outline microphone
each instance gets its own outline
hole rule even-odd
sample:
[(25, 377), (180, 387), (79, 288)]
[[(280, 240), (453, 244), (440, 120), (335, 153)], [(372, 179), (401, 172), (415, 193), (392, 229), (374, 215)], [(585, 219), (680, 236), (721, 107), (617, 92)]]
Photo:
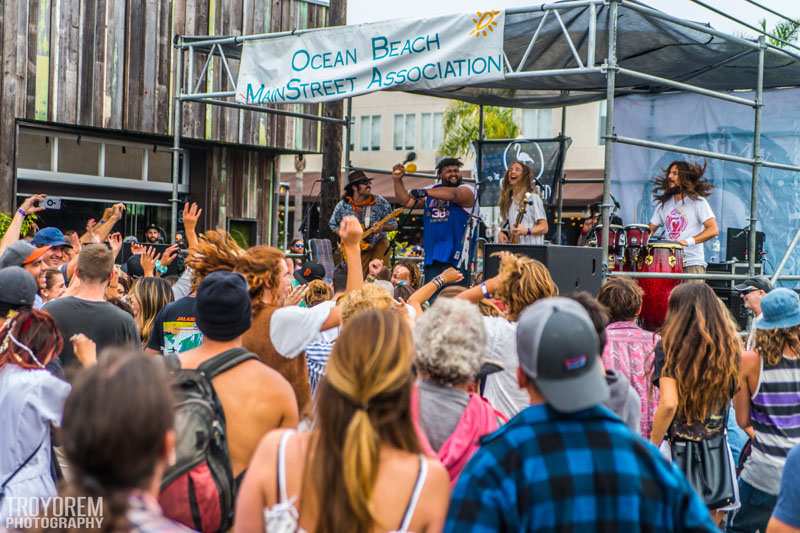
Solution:
[(406, 154), (405, 160), (401, 163), (404, 167), (406, 172), (412, 173), (416, 172), (417, 168), (416, 164), (407, 164), (416, 160), (417, 154), (413, 151), (411, 151)]

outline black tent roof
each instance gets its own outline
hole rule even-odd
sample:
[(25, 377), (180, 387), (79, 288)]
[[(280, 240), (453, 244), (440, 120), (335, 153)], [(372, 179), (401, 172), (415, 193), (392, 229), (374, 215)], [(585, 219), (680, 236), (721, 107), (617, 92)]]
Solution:
[[(617, 47), (618, 67), (718, 91), (751, 90), (756, 86), (758, 67), (758, 49), (753, 41), (716, 31), (713, 35), (699, 29), (711, 26), (681, 20), (632, 0), (624, 0), (619, 7)], [(513, 107), (554, 107), (605, 99), (606, 92), (606, 74), (588, 71), (582, 74), (510, 75), (505, 80), (483, 84), (413, 92), (420, 94), (457, 99), (479, 104)], [(580, 68), (557, 18), (545, 5), (508, 10), (505, 18), (504, 49), (512, 68), (517, 71), (532, 38), (543, 17), (547, 16), (520, 72), (530, 73), (551, 70)], [(573, 2), (567, 1), (548, 5), (558, 8), (558, 12), (580, 58), (585, 64), (590, 40), (591, 7), (588, 2)], [(764, 88), (773, 88), (800, 85), (800, 56), (771, 46), (765, 52)], [(601, 66), (607, 56), (610, 6), (597, 1), (595, 67)], [(616, 80), (616, 95), (661, 92), (674, 89), (653, 81), (646, 81), (619, 73)]]

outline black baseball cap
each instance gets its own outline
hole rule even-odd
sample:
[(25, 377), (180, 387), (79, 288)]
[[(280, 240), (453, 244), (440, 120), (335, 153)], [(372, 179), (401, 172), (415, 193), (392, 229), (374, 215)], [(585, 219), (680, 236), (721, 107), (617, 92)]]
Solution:
[(18, 266), (10, 266), (5, 268), (0, 269), (0, 303), (8, 305), (12, 308), (27, 307), (32, 307), (38, 290), (37, 282), (29, 272)]
[(768, 293), (773, 289), (771, 282), (765, 276), (756, 276), (745, 280), (741, 283), (734, 286), (735, 289), (740, 293), (746, 294), (755, 290), (762, 290)]
[(609, 398), (609, 390), (600, 360), (598, 337), (587, 311), (576, 301), (562, 297), (553, 297), (537, 301), (523, 312), (518, 322), (516, 337), (519, 366), (527, 376), (531, 378), (549, 405), (557, 411), (566, 412), (576, 412), (602, 403)]
[(294, 278), (301, 283), (308, 283), (311, 281), (325, 278), (325, 268), (320, 264), (315, 262), (309, 261), (303, 264), (302, 267), (294, 272)]
[(206, 276), (198, 287), (195, 304), (197, 328), (209, 339), (220, 341), (232, 340), (246, 332), (251, 327), (251, 303), (249, 295), (247, 282), (241, 274), (227, 271), (217, 271)]

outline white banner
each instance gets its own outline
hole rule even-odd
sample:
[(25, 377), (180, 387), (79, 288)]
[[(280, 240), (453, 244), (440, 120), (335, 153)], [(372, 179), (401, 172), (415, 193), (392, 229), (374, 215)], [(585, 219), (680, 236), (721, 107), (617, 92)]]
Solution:
[(490, 11), (426, 19), (402, 20), (332, 28), (245, 43), (236, 88), (237, 100), (250, 104), (304, 103), (330, 101), (391, 88), (414, 89), (428, 89), (454, 85), (472, 84), (504, 79), (503, 41), (504, 11)]

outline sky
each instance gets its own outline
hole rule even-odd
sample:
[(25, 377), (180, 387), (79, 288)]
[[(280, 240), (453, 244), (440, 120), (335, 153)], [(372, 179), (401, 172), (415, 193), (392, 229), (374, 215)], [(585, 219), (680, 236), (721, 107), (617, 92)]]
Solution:
[[(348, 24), (354, 24), (401, 18), (423, 18), (447, 14), (491, 9), (538, 5), (543, 2), (532, 0), (347, 0)], [(753, 35), (752, 31), (687, 0), (641, 0), (646, 4), (674, 16), (711, 24), (714, 28), (739, 35)], [(704, 2), (755, 26), (763, 18), (767, 19), (768, 28), (781, 19), (743, 0), (704, 0)], [(758, 3), (792, 18), (800, 18), (800, 0), (754, 0)]]

